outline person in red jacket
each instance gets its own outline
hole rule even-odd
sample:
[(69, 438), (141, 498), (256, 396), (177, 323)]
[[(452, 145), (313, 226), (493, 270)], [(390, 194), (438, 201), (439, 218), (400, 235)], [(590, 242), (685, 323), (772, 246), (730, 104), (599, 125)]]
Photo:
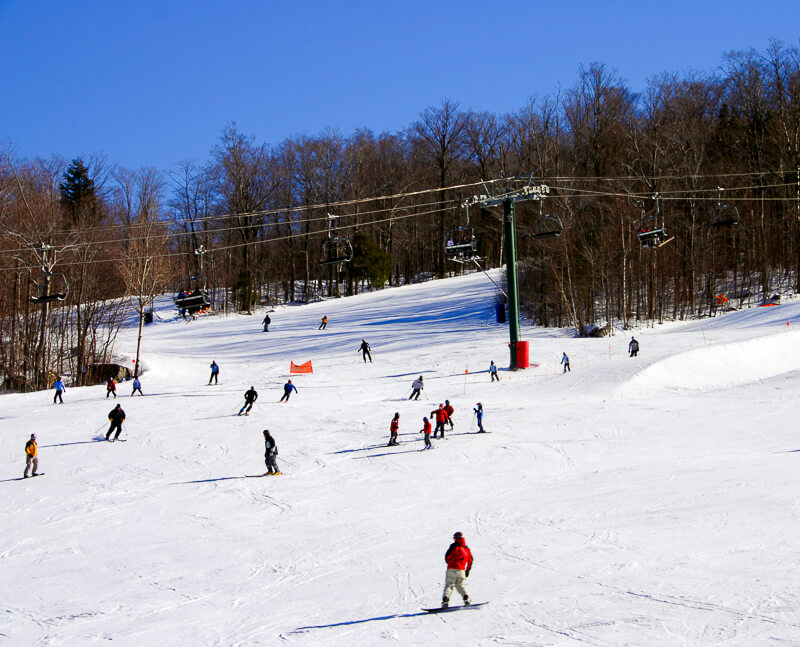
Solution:
[(433, 437), (436, 438), (438, 433), (441, 432), (441, 438), (444, 439), (444, 425), (448, 420), (448, 415), (443, 404), (440, 403), (438, 409), (432, 411), (430, 415), (436, 419), (436, 426), (434, 430)]
[(390, 424), (390, 439), (387, 446), (399, 445), (397, 439), (399, 428), (399, 419), (400, 415), (399, 412), (396, 412)]
[(454, 540), (445, 554), (445, 560), (447, 564), (446, 578), (442, 603), (442, 608), (447, 608), (449, 604), (449, 599), (454, 587), (463, 598), (465, 606), (470, 604), (469, 596), (464, 585), (473, 565), (473, 558), (470, 550), (467, 546), (461, 532), (455, 532), (453, 538)]
[(450, 404), (449, 400), (445, 400), (445, 404), (444, 409), (447, 414), (447, 420), (450, 426), (450, 430), (453, 430), (454, 425), (453, 420), (454, 407)]
[(111, 394), (115, 398), (117, 397), (116, 392), (116, 382), (114, 378), (110, 377), (106, 384), (107, 388), (107, 392), (106, 397), (107, 399)]
[(431, 432), (431, 424), (428, 418), (424, 416), (423, 421), (423, 428), (419, 432), (424, 434), (425, 448), (423, 449), (431, 449), (432, 447), (430, 438)]

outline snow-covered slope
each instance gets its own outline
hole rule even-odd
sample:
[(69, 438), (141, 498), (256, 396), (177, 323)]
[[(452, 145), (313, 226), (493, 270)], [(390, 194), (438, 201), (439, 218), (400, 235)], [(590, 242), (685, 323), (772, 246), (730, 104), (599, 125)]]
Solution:
[[(143, 397), (130, 398), (130, 383), (117, 387), (127, 417), (124, 444), (103, 442), (110, 402), (102, 386), (67, 390), (64, 405), (52, 405), (52, 393), (0, 396), (0, 645), (13, 645), (400, 645), (733, 645), (800, 644), (800, 588), (794, 575), (800, 519), (796, 497), (800, 455), (796, 418), (800, 380), (800, 305), (791, 303), (693, 323), (636, 331), (641, 355), (627, 358), (627, 333), (604, 339), (575, 339), (566, 332), (524, 328), (536, 366), (489, 383), (488, 362), (507, 365), (507, 329), (492, 322), (494, 286), (479, 274), (273, 312), (270, 333), (260, 332), (262, 314), (181, 322), (164, 302), (159, 322), (145, 329)], [(491, 601), (481, 610), (430, 617), (419, 609), (439, 604), (445, 569), (443, 554), (456, 530), (462, 531), (477, 560), (468, 583), (474, 601)], [(447, 398), (456, 406), (456, 429), (431, 452), (421, 452), (421, 419)], [(262, 434), (269, 427), (279, 444), (281, 477), (248, 478), (264, 472)], [(22, 480), (24, 443), (33, 431), (39, 437), (42, 478)], [(286, 404), (277, 404), (291, 362), (313, 361), (314, 374), (291, 376), (300, 391)], [(250, 417), (236, 417), (245, 390), (253, 384), (260, 394)], [(472, 407), (481, 401), (489, 434), (473, 434)], [(387, 448), (388, 424), (399, 411), (401, 446)], [(423, 400), (408, 402), (411, 381), (424, 375)], [(134, 353), (135, 329), (123, 332), (117, 350)], [(357, 350), (363, 337), (372, 345), (374, 363), (364, 365)], [(206, 386), (211, 359), (221, 366), (220, 386)], [(573, 372), (562, 376), (558, 362), (566, 350)], [(323, 314), (330, 318), (327, 331), (316, 330)]]

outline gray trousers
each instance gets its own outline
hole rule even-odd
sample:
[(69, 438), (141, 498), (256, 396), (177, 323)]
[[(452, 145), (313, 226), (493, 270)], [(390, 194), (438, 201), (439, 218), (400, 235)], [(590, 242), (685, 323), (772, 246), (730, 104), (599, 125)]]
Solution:
[(24, 471), (24, 475), (26, 478), (31, 467), (32, 467), (32, 473), (36, 474), (38, 470), (38, 457), (29, 455), (26, 455), (26, 466)]
[(272, 473), (280, 471), (278, 467), (276, 459), (276, 455), (272, 454), (265, 454), (265, 461), (268, 473)]

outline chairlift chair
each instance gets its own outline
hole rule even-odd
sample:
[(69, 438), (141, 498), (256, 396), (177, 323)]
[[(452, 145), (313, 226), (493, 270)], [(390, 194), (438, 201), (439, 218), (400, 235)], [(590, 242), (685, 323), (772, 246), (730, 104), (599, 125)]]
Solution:
[(671, 241), (673, 237), (669, 237), (665, 227), (664, 218), (659, 206), (660, 198), (658, 194), (652, 196), (656, 202), (656, 206), (654, 211), (644, 216), (639, 222), (636, 233), (643, 247), (653, 249), (660, 247)]
[(478, 253), (478, 245), (473, 228), (470, 224), (469, 219), (469, 205), (465, 203), (465, 224), (462, 226), (457, 226), (449, 232), (444, 245), (444, 251), (447, 258), (453, 262), (468, 263), (474, 260), (480, 260)]
[(323, 245), (322, 254), (321, 265), (332, 265), (351, 261), (353, 256), (353, 250), (352, 245), (347, 238), (330, 237), (324, 241)]
[(327, 214), (328, 235), (322, 246), (322, 254), (321, 265), (334, 265), (351, 261), (353, 257), (353, 250), (352, 245), (348, 238), (345, 238), (335, 235), (336, 225), (336, 216), (331, 214)]
[(739, 224), (739, 213), (737, 207), (722, 203), (721, 199), (724, 188), (718, 186), (718, 200), (714, 212), (714, 216), (711, 225), (712, 228), (728, 228)]
[(211, 304), (210, 300), (206, 291), (198, 288), (191, 291), (185, 290), (178, 293), (173, 297), (176, 306), (179, 310), (183, 310), (191, 315), (210, 308)]
[(63, 289), (46, 295), (41, 294), (42, 289), (36, 281), (32, 281), (36, 287), (38, 292), (37, 296), (30, 297), (29, 301), (34, 304), (38, 304), (49, 303), (59, 301), (65, 301), (69, 293), (69, 285), (65, 275), (62, 273), (50, 273), (46, 273), (46, 277), (51, 280), (55, 277), (58, 277), (56, 281), (60, 282)]
[(558, 216), (552, 216), (543, 212), (543, 200), (539, 199), (539, 217), (534, 221), (533, 230), (531, 237), (534, 239), (542, 239), (561, 236), (563, 230), (563, 224), (561, 220)]

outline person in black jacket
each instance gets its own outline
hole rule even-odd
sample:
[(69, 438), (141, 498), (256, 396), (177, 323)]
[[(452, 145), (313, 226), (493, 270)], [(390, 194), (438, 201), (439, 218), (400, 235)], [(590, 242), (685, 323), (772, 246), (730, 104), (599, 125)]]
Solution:
[(630, 357), (634, 357), (638, 355), (639, 348), (639, 344), (637, 340), (632, 335), (628, 348)]
[(280, 475), (281, 473), (278, 467), (276, 460), (278, 453), (277, 445), (275, 440), (270, 434), (269, 430), (264, 430), (263, 432), (265, 444), (265, 461), (267, 469), (266, 475)]
[(370, 363), (372, 363), (371, 353), (371, 349), (369, 344), (366, 340), (362, 338), (362, 342), (357, 352), (362, 352), (363, 361), (366, 363), (368, 358)]
[(268, 329), (271, 322), (271, 319), (268, 314), (266, 314), (264, 319), (262, 323), (263, 323), (263, 332), (268, 332)]
[(244, 397), (245, 403), (237, 415), (242, 415), (242, 413), (248, 415), (254, 403), (258, 398), (258, 394), (255, 390), (252, 385), (249, 390), (245, 392)]
[(106, 440), (110, 442), (112, 433), (116, 428), (116, 433), (113, 440), (117, 440), (121, 434), (122, 428), (122, 424), (127, 416), (119, 404), (109, 413), (108, 418), (111, 424), (106, 435)]

